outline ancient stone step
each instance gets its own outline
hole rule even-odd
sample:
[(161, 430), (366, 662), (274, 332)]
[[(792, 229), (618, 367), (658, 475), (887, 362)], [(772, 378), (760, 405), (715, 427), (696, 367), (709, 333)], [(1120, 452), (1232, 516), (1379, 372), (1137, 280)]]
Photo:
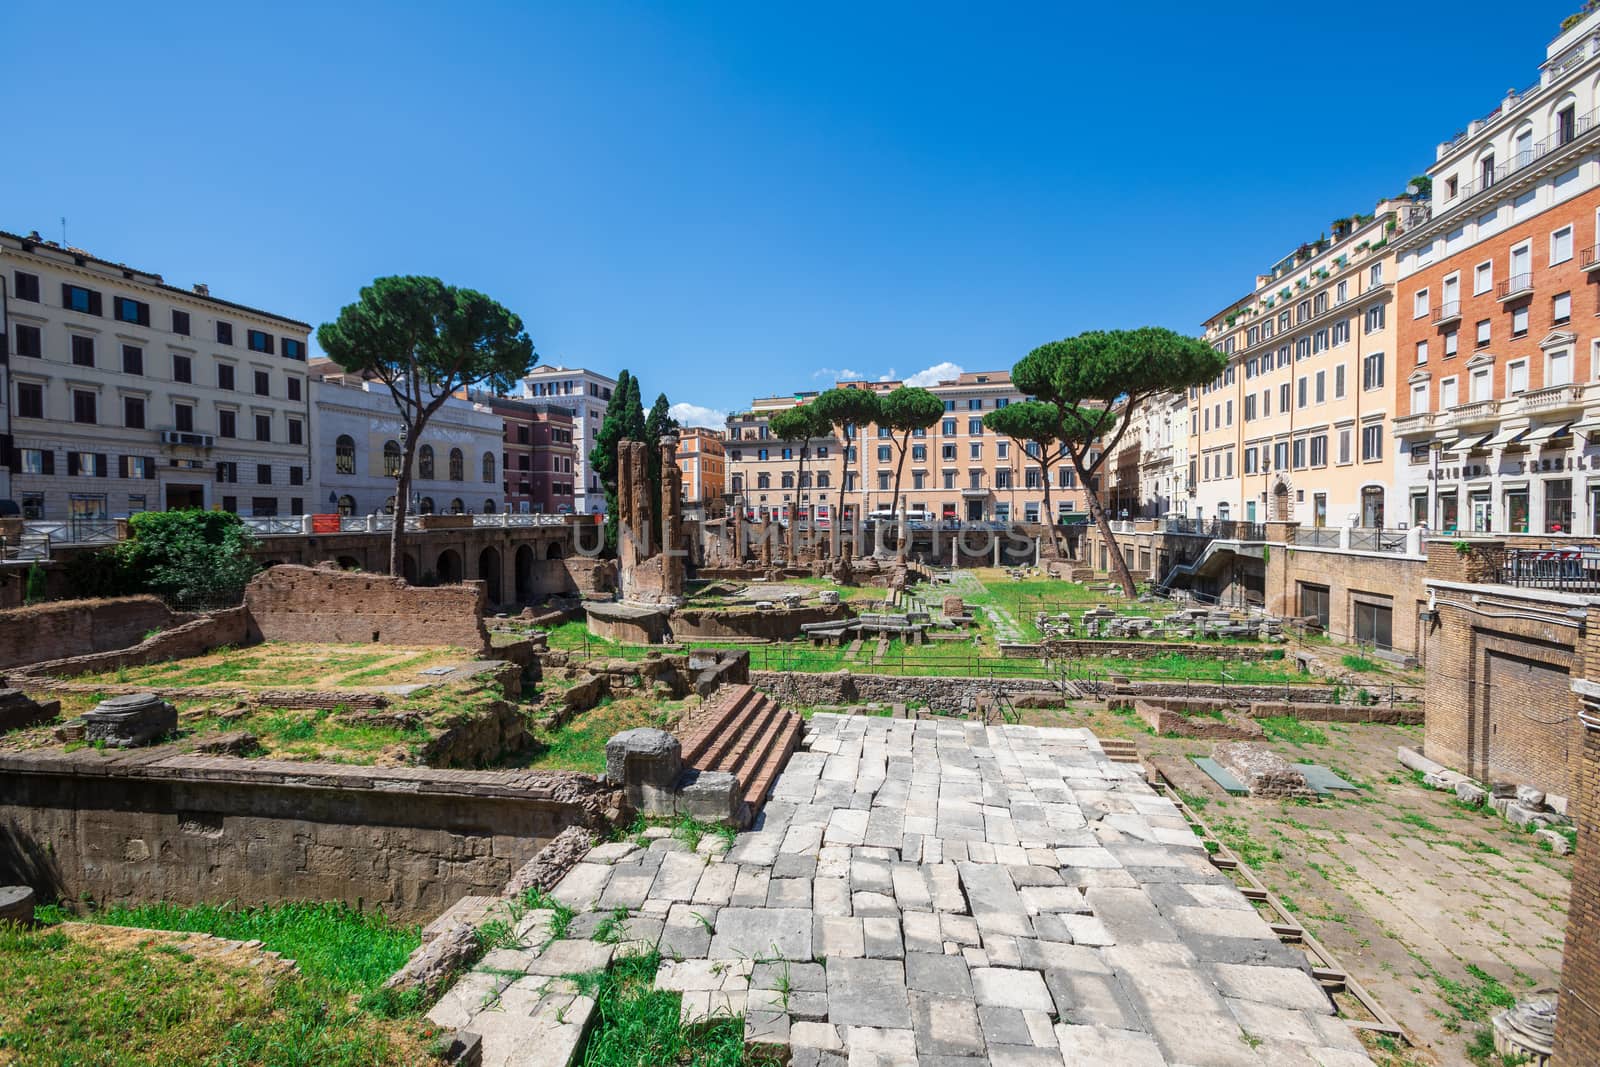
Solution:
[(748, 685), (725, 687), (718, 699), (684, 743), (684, 764), (699, 770), (732, 773), (739, 783), (739, 795), (744, 799), (751, 815), (760, 807), (791, 754), (798, 748), (804, 725), (802, 718)]
[(741, 716), (749, 705), (760, 697), (750, 685), (723, 686), (710, 708), (703, 710), (699, 723), (687, 738), (683, 739), (682, 757), (685, 763), (698, 767), (710, 756), (717, 743), (728, 736), (727, 727)]

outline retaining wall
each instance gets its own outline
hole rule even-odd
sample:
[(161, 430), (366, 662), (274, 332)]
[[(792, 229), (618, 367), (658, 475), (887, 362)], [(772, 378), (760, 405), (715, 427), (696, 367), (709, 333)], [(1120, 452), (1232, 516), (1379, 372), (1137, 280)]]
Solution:
[(253, 639), (280, 642), (343, 643), (380, 643), (404, 646), (457, 646), (483, 655), (489, 651), (489, 637), (481, 618), (487, 603), (484, 582), (473, 582), (435, 587), (412, 587), (402, 579), (332, 568), (279, 565), (260, 573), (246, 587), (245, 598)]
[(59, 601), (0, 611), (0, 668), (10, 667), (125, 648), (138, 643), (153, 629), (167, 629), (197, 617), (191, 614), (173, 613), (161, 600), (150, 595), (101, 599)]
[(154, 749), (112, 755), (85, 749), (67, 755), (58, 751), (0, 755), (0, 884), (31, 884), (45, 899), (90, 897), (103, 903), (267, 903), (292, 899), (335, 900), (382, 908), (399, 921), (427, 921), (467, 894), (497, 895), (513, 874), (565, 826), (602, 824), (614, 812), (618, 797), (592, 776), (572, 773), (443, 771), (426, 768), (377, 768), (185, 755), (160, 757)]

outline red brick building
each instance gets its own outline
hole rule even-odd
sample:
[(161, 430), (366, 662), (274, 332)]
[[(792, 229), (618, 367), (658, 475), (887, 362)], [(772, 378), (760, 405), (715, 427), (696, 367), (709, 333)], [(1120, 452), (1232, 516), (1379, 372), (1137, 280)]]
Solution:
[(571, 513), (573, 509), (576, 454), (572, 409), (553, 403), (488, 396), (482, 400), (505, 421), (502, 461), (503, 489), (506, 510), (515, 513)]
[(1600, 312), (1600, 217), (1600, 17), (1598, 12), (1579, 21), (1551, 42), (1536, 85), (1507, 95), (1496, 109), (1438, 147), (1431, 178), (1431, 219), (1395, 237), (1398, 278), (1397, 478), (1412, 523), (1425, 521), (1436, 531), (1560, 534), (1600, 533), (1600, 333), (1595, 316)]

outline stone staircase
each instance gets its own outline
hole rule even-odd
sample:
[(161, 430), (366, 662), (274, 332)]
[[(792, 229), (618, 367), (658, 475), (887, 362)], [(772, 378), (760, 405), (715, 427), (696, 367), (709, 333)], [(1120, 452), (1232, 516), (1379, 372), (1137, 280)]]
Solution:
[(1134, 742), (1128, 739), (1112, 738), (1099, 738), (1100, 744), (1107, 758), (1113, 762), (1133, 764), (1140, 764), (1140, 759)]
[(681, 738), (683, 764), (698, 770), (730, 772), (737, 778), (744, 804), (746, 824), (756, 814), (786, 762), (799, 745), (805, 721), (796, 713), (783, 709), (769, 697), (748, 685), (723, 685), (712, 702), (697, 717), (687, 734)]

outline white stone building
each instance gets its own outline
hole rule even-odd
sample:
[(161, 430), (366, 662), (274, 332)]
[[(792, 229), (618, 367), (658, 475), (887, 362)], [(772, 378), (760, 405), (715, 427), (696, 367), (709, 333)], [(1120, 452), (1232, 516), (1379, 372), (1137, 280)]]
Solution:
[(161, 277), (39, 238), (0, 232), (0, 277), (4, 277), (7, 371), (0, 433), (9, 434), (10, 487), (4, 490), (30, 518), (95, 521), (147, 510), (214, 507), (249, 515), (301, 514), (311, 502), (309, 394), (305, 372), (309, 324), (211, 296), (206, 286), (174, 287)]
[(599, 514), (605, 511), (605, 495), (597, 475), (589, 469), (588, 453), (603, 421), (606, 409), (616, 385), (616, 379), (585, 368), (569, 368), (558, 364), (537, 365), (522, 379), (520, 397), (551, 401), (572, 409), (574, 413), (573, 443), (576, 454), (576, 476), (574, 480), (574, 512)]
[[(386, 384), (347, 373), (330, 361), (317, 361), (311, 365), (316, 511), (358, 515), (392, 512), (402, 454), (401, 420)], [(419, 443), (413, 472), (410, 514), (493, 513), (503, 509), (501, 467), (504, 422), (484, 405), (452, 397), (430, 418)]]

